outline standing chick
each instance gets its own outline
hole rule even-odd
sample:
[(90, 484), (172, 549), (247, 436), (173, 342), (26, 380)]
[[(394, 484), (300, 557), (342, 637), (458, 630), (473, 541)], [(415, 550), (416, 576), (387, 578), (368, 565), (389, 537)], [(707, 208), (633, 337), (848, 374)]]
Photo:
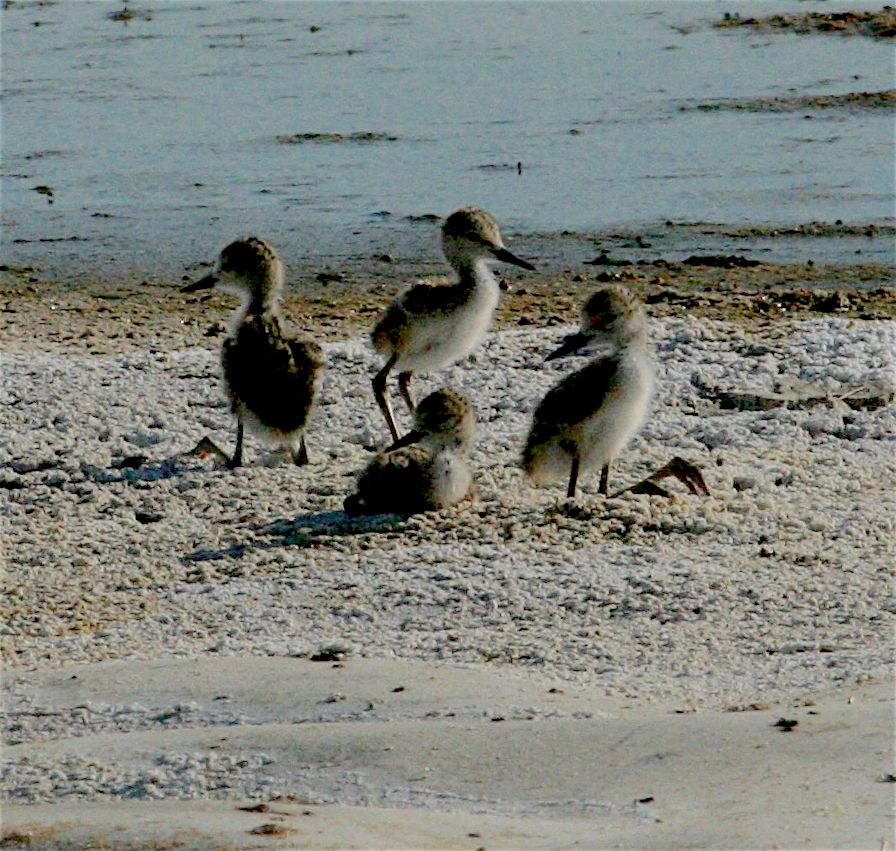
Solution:
[(314, 401), (323, 365), (322, 349), (310, 339), (288, 337), (284, 332), (280, 302), (284, 281), (283, 266), (273, 248), (263, 239), (250, 236), (237, 239), (222, 251), (214, 272), (199, 281), (182, 288), (182, 292), (192, 292), (217, 286), (242, 296), (243, 304), (233, 315), (228, 336), (223, 345), (222, 362), (226, 391), (237, 419), (236, 448), (228, 466), (235, 468), (242, 465), (244, 431), (247, 427), (254, 433), (289, 449), (297, 466), (308, 463), (304, 432)]
[(391, 371), (397, 368), (399, 389), (412, 414), (414, 406), (409, 387), (412, 375), (417, 372), (429, 372), (452, 364), (469, 354), (483, 339), (491, 323), (499, 298), (499, 286), (488, 265), (497, 260), (533, 270), (532, 265), (514, 255), (504, 247), (498, 225), (488, 213), (473, 207), (463, 207), (449, 216), (442, 226), (442, 246), (446, 258), (457, 274), (457, 283), (445, 285), (422, 283), (413, 286), (387, 308), (371, 334), (374, 348), (388, 360), (373, 380), (373, 392), (394, 440), (399, 440), (389, 400), (386, 395), (386, 382)]
[(601, 469), (600, 493), (607, 495), (610, 465), (645, 421), (654, 382), (654, 374), (643, 307), (638, 299), (623, 286), (610, 286), (595, 292), (582, 309), (580, 331), (570, 336), (547, 360), (562, 357), (592, 344), (607, 343), (612, 347), (611, 353), (596, 357), (582, 369), (567, 376), (548, 392), (535, 411), (522, 459), (523, 471), (539, 484), (568, 474), (567, 496), (574, 499), (579, 474)]
[(415, 410), (416, 428), (375, 458), (360, 478), (357, 492), (345, 500), (344, 509), (352, 515), (387, 513), (411, 514), (451, 506), (463, 498), (470, 487), (471, 477), (468, 456), (476, 431), (475, 416), (465, 396), (451, 389), (441, 389), (427, 396)]

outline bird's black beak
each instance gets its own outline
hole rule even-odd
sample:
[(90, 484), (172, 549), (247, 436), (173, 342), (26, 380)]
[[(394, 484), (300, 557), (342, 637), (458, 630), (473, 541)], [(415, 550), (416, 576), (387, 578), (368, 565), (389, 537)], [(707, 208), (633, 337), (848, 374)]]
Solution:
[(213, 288), (217, 282), (217, 278), (214, 274), (210, 274), (205, 277), (197, 281), (187, 285), (181, 288), (180, 291), (184, 293)]
[(561, 346), (551, 353), (545, 358), (545, 362), (566, 356), (579, 350), (590, 342), (592, 338), (585, 334), (578, 332), (567, 337)]
[(531, 271), (535, 271), (535, 267), (527, 261), (517, 257), (504, 247), (492, 250), (495, 258), (503, 262), (513, 264)]
[(388, 447), (385, 451), (387, 453), (400, 448), (419, 442), (424, 437), (423, 433), (416, 429), (414, 429)]

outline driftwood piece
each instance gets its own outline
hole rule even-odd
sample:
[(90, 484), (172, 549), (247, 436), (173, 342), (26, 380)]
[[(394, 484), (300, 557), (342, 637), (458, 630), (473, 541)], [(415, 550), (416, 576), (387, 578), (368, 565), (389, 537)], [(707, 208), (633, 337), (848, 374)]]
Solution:
[(834, 391), (827, 391), (797, 379), (783, 380), (776, 385), (774, 390), (726, 389), (704, 384), (696, 377), (691, 379), (704, 398), (708, 398), (724, 409), (757, 411), (783, 407), (790, 409), (803, 409), (821, 406), (844, 409), (863, 410), (873, 410), (893, 403), (896, 392), (895, 388), (882, 382), (871, 381), (862, 384), (844, 385)]

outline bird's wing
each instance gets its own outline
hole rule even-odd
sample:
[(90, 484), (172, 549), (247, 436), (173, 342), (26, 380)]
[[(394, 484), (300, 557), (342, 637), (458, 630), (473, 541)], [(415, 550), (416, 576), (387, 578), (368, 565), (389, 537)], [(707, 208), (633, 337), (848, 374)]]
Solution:
[(593, 362), (581, 370), (568, 375), (549, 391), (536, 408), (527, 442), (528, 446), (536, 446), (555, 438), (566, 430), (584, 421), (602, 405), (607, 395), (616, 384), (619, 365), (618, 357), (609, 357)]
[(317, 373), (323, 363), (322, 351), (316, 342), (284, 338), (280, 324), (276, 317), (253, 316), (241, 325), (234, 338), (225, 341), (222, 354), (224, 372), (234, 404), (238, 401), (255, 414), (267, 425), (288, 432), (304, 426), (315, 392)]
[(411, 315), (418, 316), (430, 315), (435, 316), (454, 310), (463, 302), (463, 294), (458, 287), (451, 285), (438, 285), (426, 283), (420, 283), (408, 290), (401, 298), (399, 302), (405, 312)]
[(314, 371), (324, 366), (323, 350), (320, 345), (309, 339), (291, 339), (287, 341), (291, 352), (293, 362), (296, 370), (303, 370)]
[(358, 485), (358, 504), (363, 506), (363, 513), (415, 513), (426, 509), (427, 483), (431, 477), (432, 458), (421, 446), (410, 446), (386, 453), (382, 453), (373, 460), (363, 474)]
[(462, 302), (462, 297), (457, 288), (452, 285), (421, 283), (413, 286), (388, 307), (379, 320), (372, 334), (372, 340), (377, 350), (394, 350), (400, 346), (412, 322), (416, 319), (437, 318), (456, 309)]

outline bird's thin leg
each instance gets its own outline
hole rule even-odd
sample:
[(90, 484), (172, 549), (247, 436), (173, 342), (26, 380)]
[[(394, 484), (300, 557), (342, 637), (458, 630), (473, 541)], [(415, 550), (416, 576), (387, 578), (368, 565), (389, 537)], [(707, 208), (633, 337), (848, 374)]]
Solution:
[(567, 492), (567, 498), (574, 499), (576, 491), (578, 474), (579, 472), (579, 458), (577, 454), (572, 456), (571, 472)]
[(233, 457), (228, 466), (232, 469), (242, 466), (243, 445), (244, 427), (242, 417), (238, 416), (236, 444)]
[(604, 496), (608, 496), (608, 486), (610, 465), (608, 462), (602, 469), (599, 487), (599, 493)]
[(410, 384), (412, 373), (408, 372), (401, 372), (398, 377), (398, 383), (400, 392), (413, 416), (416, 410), (410, 391)]
[(389, 373), (397, 361), (397, 354), (393, 354), (386, 363), (382, 370), (375, 376), (372, 382), (374, 395), (379, 406), (385, 418), (391, 434), (393, 441), (397, 441), (399, 437), (393, 418), (391, 407), (385, 392), (386, 386), (386, 381)]
[(293, 461), (296, 466), (303, 466), (309, 464), (309, 459), (304, 435), (301, 436), (299, 450), (293, 454)]

